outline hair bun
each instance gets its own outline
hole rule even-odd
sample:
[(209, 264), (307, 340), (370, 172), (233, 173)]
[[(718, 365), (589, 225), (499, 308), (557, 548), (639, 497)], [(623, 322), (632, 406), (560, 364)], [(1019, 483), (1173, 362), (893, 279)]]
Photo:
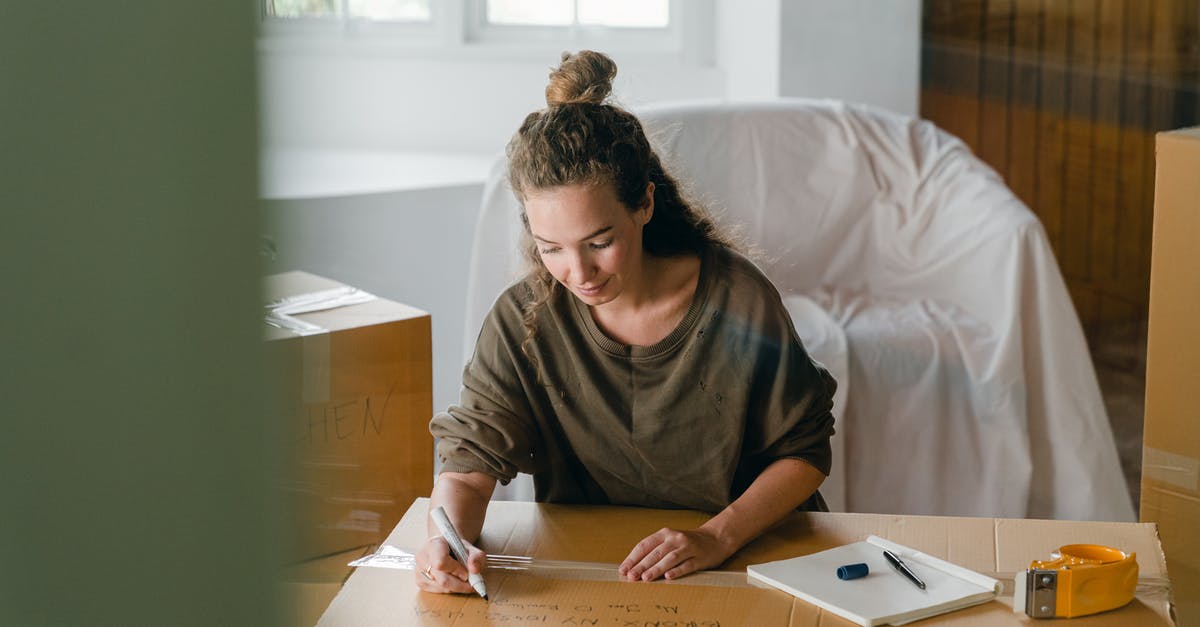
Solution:
[(602, 53), (584, 49), (574, 54), (564, 52), (559, 66), (549, 74), (550, 81), (546, 88), (546, 101), (549, 106), (586, 103), (593, 104), (601, 104), (612, 92), (612, 82), (617, 72), (617, 67), (611, 58)]

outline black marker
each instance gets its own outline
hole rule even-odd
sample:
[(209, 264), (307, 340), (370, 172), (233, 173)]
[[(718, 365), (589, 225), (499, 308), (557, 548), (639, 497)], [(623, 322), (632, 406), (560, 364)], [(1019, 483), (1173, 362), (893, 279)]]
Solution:
[(926, 589), (926, 584), (914, 574), (900, 558), (890, 551), (884, 548), (883, 553), (885, 558), (891, 566), (911, 581), (911, 582), (922, 590)]

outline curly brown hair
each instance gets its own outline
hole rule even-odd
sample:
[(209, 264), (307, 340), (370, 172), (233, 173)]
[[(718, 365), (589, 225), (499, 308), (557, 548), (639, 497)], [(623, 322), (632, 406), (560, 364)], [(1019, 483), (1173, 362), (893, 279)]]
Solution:
[[(530, 191), (569, 185), (612, 185), (620, 202), (632, 212), (643, 205), (648, 184), (653, 183), (654, 212), (643, 230), (643, 251), (659, 258), (701, 252), (713, 246), (732, 247), (732, 241), (707, 214), (686, 199), (677, 180), (669, 174), (651, 146), (639, 120), (629, 112), (608, 102), (617, 68), (612, 59), (602, 53), (586, 50), (573, 54), (564, 52), (559, 67), (551, 71), (546, 92), (547, 108), (529, 113), (507, 146), (509, 184), (522, 205)], [(523, 322), (526, 332), (521, 351), (533, 361), (529, 348), (536, 330), (537, 311), (554, 295), (558, 283), (542, 263), (523, 207), (521, 216), (525, 227), (521, 245), (526, 263), (525, 281), (534, 294), (525, 308)]]

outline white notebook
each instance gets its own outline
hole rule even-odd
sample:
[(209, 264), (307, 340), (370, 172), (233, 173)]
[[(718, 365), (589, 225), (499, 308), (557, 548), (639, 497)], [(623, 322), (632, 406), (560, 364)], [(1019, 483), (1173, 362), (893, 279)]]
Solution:
[[(777, 588), (863, 626), (884, 625), (899, 625), (989, 601), (1000, 593), (1000, 582), (991, 578), (875, 536), (869, 536), (867, 540), (800, 557), (749, 566), (747, 572), (750, 579)], [(891, 567), (882, 555), (886, 548), (900, 557), (927, 586), (924, 591)], [(866, 562), (870, 574), (858, 579), (840, 580), (836, 575), (839, 566)]]

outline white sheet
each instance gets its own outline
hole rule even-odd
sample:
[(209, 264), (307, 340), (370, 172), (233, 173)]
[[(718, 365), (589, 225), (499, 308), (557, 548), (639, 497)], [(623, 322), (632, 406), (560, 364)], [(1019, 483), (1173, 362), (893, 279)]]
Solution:
[[(890, 513), (1108, 520), (1134, 520), (1096, 378), (1077, 317), (1039, 221), (959, 140), (923, 121), (833, 101), (787, 100), (760, 104), (682, 104), (645, 108), (638, 113), (665, 162), (724, 223), (741, 225), (747, 238), (764, 253), (759, 264), (791, 303), (815, 303), (844, 331), (845, 355), (837, 356), (828, 342), (812, 352), (827, 366), (842, 363), (837, 424), (845, 455), (824, 490), (848, 510)], [(496, 162), (485, 190), (472, 255), (466, 337), (468, 358), (482, 320), (498, 293), (517, 276), (518, 205), (504, 182), (504, 161)], [(805, 304), (790, 309), (802, 339), (830, 338), (828, 329)], [(532, 498), (528, 484), (506, 496)]]

